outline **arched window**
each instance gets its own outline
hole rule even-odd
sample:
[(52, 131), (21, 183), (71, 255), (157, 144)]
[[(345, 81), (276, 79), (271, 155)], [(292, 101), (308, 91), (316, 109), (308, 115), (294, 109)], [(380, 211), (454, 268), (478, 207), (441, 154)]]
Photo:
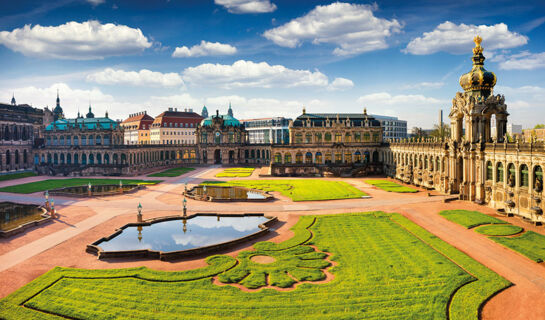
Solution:
[(306, 133), (305, 138), (305, 143), (309, 144), (312, 143), (312, 134), (310, 133)]
[(335, 142), (338, 143), (342, 142), (342, 134), (338, 132), (336, 133), (335, 134)]
[(355, 142), (361, 142), (361, 133), (357, 132), (354, 134), (354, 138)]
[(284, 163), (287, 164), (292, 163), (292, 160), (291, 153), (286, 153), (284, 156)]
[(82, 135), (81, 138), (81, 145), (87, 145), (87, 139), (85, 135)]
[(316, 133), (315, 136), (315, 142), (317, 143), (321, 143), (322, 141), (322, 134), (320, 133)]
[(326, 132), (324, 136), (325, 142), (331, 142), (332, 138), (332, 136), (330, 132)]
[(97, 135), (96, 138), (96, 143), (97, 145), (101, 145), (102, 144), (102, 140), (100, 135)]
[(88, 160), (89, 164), (92, 164), (90, 165), (94, 164), (94, 158), (93, 154), (89, 154)]
[(93, 135), (89, 135), (88, 140), (88, 145), (94, 145), (94, 137)]
[(280, 153), (275, 153), (274, 160), (275, 163), (281, 163), (282, 159), (282, 157)]
[(78, 136), (74, 136), (73, 138), (74, 144), (75, 146), (79, 145), (79, 141)]
[(72, 164), (72, 157), (70, 153), (69, 152), (66, 156), (66, 160), (67, 164)]
[(74, 154), (74, 164), (78, 164), (79, 160), (78, 158), (78, 154), (76, 154), (78, 153)]
[(537, 192), (541, 192), (543, 188), (543, 171), (541, 167), (542, 166), (536, 166), (534, 169), (534, 188)]
[(370, 134), (369, 132), (365, 132), (363, 136), (364, 141), (366, 142), (370, 141)]
[(338, 152), (336, 153), (335, 154), (335, 163), (339, 164), (342, 163), (342, 153)]
[(298, 144), (302, 143), (303, 142), (302, 139), (302, 133), (299, 132), (295, 134), (295, 143)]
[(322, 163), (322, 156), (321, 152), (317, 152), (315, 155), (315, 163), (320, 164)]
[(529, 180), (528, 169), (527, 165), (523, 164), (520, 167), (519, 187), (528, 187), (529, 185)]
[(307, 164), (311, 164), (313, 163), (312, 154), (313, 153), (307, 152), (305, 155), (305, 163)]
[(296, 152), (296, 163), (298, 164), (302, 164), (303, 162), (303, 157), (302, 153), (298, 152), (297, 154)]
[(64, 136), (61, 136), (59, 140), (59, 145), (63, 146), (65, 144), (64, 140), (65, 140)]
[(332, 161), (332, 154), (328, 152), (328, 153), (325, 154), (325, 162), (326, 164), (330, 164)]
[(20, 159), (19, 158), (19, 151), (17, 150), (15, 150), (15, 164), (19, 164)]
[(356, 151), (354, 155), (354, 162), (357, 163), (361, 163), (361, 159), (362, 160), (360, 151)]
[(493, 180), (493, 167), (491, 161), (488, 161), (486, 164), (486, 180)]
[(60, 155), (60, 164), (64, 164), (65, 162), (65, 156), (62, 152)]
[(345, 142), (348, 143), (352, 142), (352, 137), (351, 133), (347, 132), (346, 131), (345, 138)]

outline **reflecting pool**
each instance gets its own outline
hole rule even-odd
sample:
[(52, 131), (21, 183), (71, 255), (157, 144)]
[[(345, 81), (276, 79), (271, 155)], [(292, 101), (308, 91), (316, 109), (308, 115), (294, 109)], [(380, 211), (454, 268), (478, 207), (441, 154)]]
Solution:
[(13, 229), (23, 224), (30, 222), (39, 220), (44, 219), (44, 212), (38, 205), (21, 204), (9, 202), (0, 202), (0, 230), (5, 231)]
[(120, 251), (139, 250), (146, 249), (154, 251), (171, 252), (203, 247), (224, 242), (229, 241), (249, 235), (261, 230), (258, 225), (270, 220), (262, 216), (198, 216), (187, 219), (179, 219), (163, 221), (144, 226), (130, 226), (126, 228), (119, 234), (113, 238), (107, 241), (97, 242), (93, 244), (105, 251)]
[(213, 200), (231, 200), (235, 201), (254, 200), (265, 200), (272, 197), (267, 195), (262, 191), (250, 189), (242, 187), (234, 186), (213, 186), (207, 185), (205, 186), (197, 186), (191, 189), (188, 193), (188, 195), (196, 199), (201, 200), (206, 200), (210, 198)]

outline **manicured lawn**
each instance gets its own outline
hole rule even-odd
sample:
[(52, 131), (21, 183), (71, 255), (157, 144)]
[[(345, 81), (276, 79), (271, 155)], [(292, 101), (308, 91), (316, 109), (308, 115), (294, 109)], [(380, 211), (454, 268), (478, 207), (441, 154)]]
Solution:
[(295, 179), (293, 180), (234, 180), (225, 182), (219, 181), (206, 181), (202, 184), (227, 185), (240, 186), (268, 191), (275, 191), (279, 192), (283, 195), (290, 198), (294, 201), (328, 200), (339, 199), (359, 198), (368, 195), (345, 182), (313, 179)]
[(364, 180), (365, 183), (370, 184), (374, 186), (385, 191), (391, 192), (404, 193), (414, 193), (419, 191), (416, 189), (404, 186), (392, 181), (386, 180)]
[(251, 176), (253, 172), (256, 169), (252, 168), (228, 168), (217, 174), (216, 173), (216, 177), (247, 177)]
[(545, 236), (532, 231), (528, 231), (523, 234), (519, 236), (509, 237), (488, 237), (496, 242), (501, 244), (508, 248), (520, 253), (525, 256), (537, 262), (541, 262), (545, 261)]
[(144, 180), (124, 179), (96, 179), (74, 178), (69, 179), (52, 179), (11, 186), (0, 188), (0, 192), (24, 193), (24, 194), (37, 192), (65, 187), (87, 185), (90, 181), (92, 185), (107, 184), (118, 184), (120, 180), (126, 185), (129, 184), (155, 184), (161, 182), (161, 180)]
[[(57, 267), (1, 301), (2, 317), (8, 319), (54, 318), (51, 314), (80, 319), (111, 319), (115, 318), (140, 319), (214, 319), (218, 318), (235, 319), (443, 319), (477, 319), (479, 306), (493, 294), (509, 285), (507, 281), (469, 257), (400, 215), (376, 212), (372, 213), (306, 217), (293, 229), (298, 240), (290, 240), (290, 245), (257, 245), (259, 251), (242, 251), (236, 259), (226, 256), (214, 256), (208, 259), (209, 267), (181, 272), (165, 272), (139, 268), (111, 270), (83, 270)], [(218, 274), (219, 281), (238, 282), (247, 287), (257, 288), (267, 284), (279, 287), (288, 287), (298, 281), (309, 280), (290, 291), (265, 289), (254, 292), (245, 292), (231, 285), (217, 286), (209, 278)], [(312, 284), (314, 280), (324, 279), (322, 269), (329, 265), (324, 254), (305, 244), (314, 244), (319, 251), (327, 252), (338, 265), (328, 270), (335, 276), (332, 281), (322, 284)], [(269, 264), (254, 263), (247, 259), (256, 254), (273, 256), (278, 260)], [(300, 231), (307, 235), (299, 238)]]
[(469, 229), (478, 226), (485, 224), (508, 224), (504, 221), (487, 215), (476, 211), (462, 210), (445, 210), (438, 213), (448, 220), (454, 222), (463, 226)]
[(0, 175), (0, 181), (4, 181), (9, 180), (22, 178), (36, 176), (37, 174), (33, 172), (19, 172), (21, 173), (16, 173)]
[(499, 225), (489, 225), (481, 226), (476, 228), (475, 231), (482, 234), (490, 236), (507, 236), (516, 234), (521, 232), (524, 230), (521, 227), (508, 224), (501, 224)]
[(180, 167), (176, 168), (173, 168), (162, 171), (157, 173), (149, 174), (148, 177), (176, 177), (184, 174), (191, 171), (195, 170), (194, 168), (186, 167)]

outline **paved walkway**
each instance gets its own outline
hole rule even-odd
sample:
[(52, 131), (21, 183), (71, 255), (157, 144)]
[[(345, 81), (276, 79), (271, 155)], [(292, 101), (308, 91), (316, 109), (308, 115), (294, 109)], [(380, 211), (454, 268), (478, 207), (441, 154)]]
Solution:
[[(188, 212), (220, 212), (225, 213), (248, 212), (265, 212), (278, 217), (280, 221), (278, 228), (268, 236), (268, 240), (279, 241), (290, 237), (289, 229), (297, 220), (297, 216), (304, 214), (329, 214), (347, 212), (381, 210), (401, 213), (413, 221), (472, 257), (512, 282), (514, 286), (493, 297), (485, 306), (482, 313), (484, 319), (545, 319), (545, 285), (545, 267), (488, 239), (472, 230), (468, 230), (441, 217), (436, 213), (445, 209), (463, 209), (476, 210), (493, 214), (493, 210), (467, 202), (442, 203), (443, 196), (434, 195), (428, 198), (425, 192), (414, 194), (394, 194), (385, 192), (363, 183), (361, 179), (342, 179), (371, 195), (372, 199), (354, 199), (327, 201), (293, 202), (277, 194), (278, 200), (268, 203), (213, 203), (188, 200)], [(216, 167), (206, 167), (195, 170), (179, 177), (165, 179), (165, 183), (148, 187), (138, 193), (92, 199), (55, 198), (62, 214), (64, 208), (92, 208), (97, 214), (90, 213), (79, 221), (58, 230), (59, 226), (49, 234), (38, 237), (31, 231), (18, 239), (20, 245), (0, 256), (0, 282), (5, 287), (0, 289), (0, 297), (10, 293), (56, 265), (83, 268), (114, 268), (142, 266), (163, 270), (184, 270), (206, 265), (204, 259), (196, 258), (174, 262), (152, 261), (103, 261), (85, 252), (85, 245), (103, 236), (108, 235), (117, 227), (133, 220), (137, 204), (142, 202), (144, 218), (181, 213), (182, 195), (185, 183), (196, 183), (213, 178), (220, 169)], [(40, 203), (44, 202), (41, 194), (19, 195), (0, 193), (0, 199)], [(509, 220), (526, 228), (543, 233), (544, 229)], [(249, 244), (225, 253), (232, 255)], [(43, 232), (52, 227), (46, 225), (39, 228)], [(43, 179), (43, 177), (33, 177), (28, 179)], [(21, 240), (33, 238), (27, 243)]]

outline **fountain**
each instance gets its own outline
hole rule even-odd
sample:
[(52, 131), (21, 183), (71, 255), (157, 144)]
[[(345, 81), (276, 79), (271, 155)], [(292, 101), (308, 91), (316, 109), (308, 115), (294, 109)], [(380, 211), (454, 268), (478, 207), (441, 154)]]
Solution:
[(118, 185), (116, 184), (93, 185), (90, 183), (86, 186), (73, 186), (50, 190), (45, 192), (49, 192), (49, 195), (63, 196), (74, 197), (85, 197), (102, 196), (119, 195), (119, 194), (135, 192), (145, 187), (143, 185), (131, 184), (123, 184), (121, 180)]
[(271, 201), (275, 198), (268, 192), (256, 189), (252, 189), (236, 186), (218, 186), (205, 185), (201, 186), (196, 186), (183, 193), (191, 199), (203, 201), (225, 202), (234, 201), (257, 202)]
[(46, 208), (37, 205), (8, 202), (0, 202), (0, 237), (7, 237), (21, 232), (33, 226), (42, 224), (52, 219), (52, 218), (47, 212)]

